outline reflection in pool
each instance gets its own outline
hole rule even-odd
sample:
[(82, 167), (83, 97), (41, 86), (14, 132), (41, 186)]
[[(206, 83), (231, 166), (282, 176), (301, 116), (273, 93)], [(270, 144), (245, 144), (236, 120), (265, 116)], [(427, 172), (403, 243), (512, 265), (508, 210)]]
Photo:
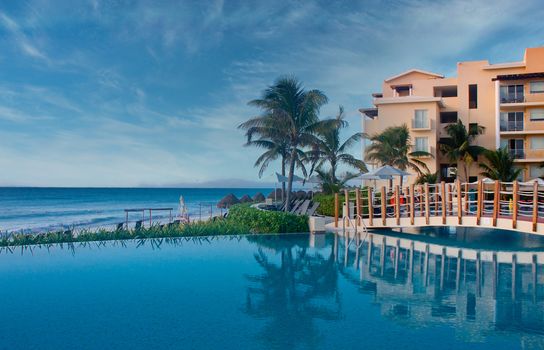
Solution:
[(504, 238), (518, 242), (513, 250), (496, 251), (493, 239), (484, 236), (497, 233), (478, 231), (461, 233), (433, 231), (416, 236), (404, 233), (382, 231), (350, 238), (334, 235), (281, 235), (93, 243), (0, 251), (0, 323), (0, 348), (13, 349), (196, 348), (247, 349), (384, 348), (419, 349), (425, 347), (495, 349), (544, 348), (543, 272), (540, 263), (544, 262), (544, 239), (503, 232)]

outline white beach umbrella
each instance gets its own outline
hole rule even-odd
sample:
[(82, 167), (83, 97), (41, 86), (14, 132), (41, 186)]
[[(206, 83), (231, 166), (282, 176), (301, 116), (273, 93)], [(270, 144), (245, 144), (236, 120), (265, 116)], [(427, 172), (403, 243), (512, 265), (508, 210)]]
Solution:
[(179, 205), (180, 217), (182, 218), (186, 218), (187, 216), (187, 210), (186, 205), (184, 199), (182, 195), (180, 195), (179, 201)]

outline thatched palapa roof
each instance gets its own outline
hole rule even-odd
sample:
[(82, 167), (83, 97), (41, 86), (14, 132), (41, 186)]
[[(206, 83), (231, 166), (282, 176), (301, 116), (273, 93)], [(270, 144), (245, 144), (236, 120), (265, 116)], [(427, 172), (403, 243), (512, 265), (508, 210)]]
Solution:
[(266, 198), (260, 191), (253, 196), (253, 201), (257, 203), (265, 202)]
[(233, 205), (236, 204), (240, 203), (239, 199), (233, 194), (231, 193), (227, 195), (217, 204), (218, 209), (219, 208), (228, 208)]

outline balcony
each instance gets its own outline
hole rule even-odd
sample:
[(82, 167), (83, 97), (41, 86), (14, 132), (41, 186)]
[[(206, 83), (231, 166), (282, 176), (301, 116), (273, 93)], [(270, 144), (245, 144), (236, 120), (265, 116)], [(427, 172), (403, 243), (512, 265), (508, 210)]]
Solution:
[(412, 129), (415, 131), (427, 131), (431, 130), (431, 123), (429, 119), (423, 120), (414, 118), (413, 120), (412, 118)]
[(501, 121), (500, 124), (500, 131), (503, 132), (510, 132), (523, 131), (524, 129), (524, 124), (523, 120), (519, 120), (521, 121)]
[(513, 93), (509, 94), (501, 94), (500, 99), (500, 103), (503, 104), (520, 103), (524, 103), (525, 101), (525, 97), (523, 93)]
[(525, 153), (524, 149), (509, 149), (509, 152), (513, 159), (525, 159)]

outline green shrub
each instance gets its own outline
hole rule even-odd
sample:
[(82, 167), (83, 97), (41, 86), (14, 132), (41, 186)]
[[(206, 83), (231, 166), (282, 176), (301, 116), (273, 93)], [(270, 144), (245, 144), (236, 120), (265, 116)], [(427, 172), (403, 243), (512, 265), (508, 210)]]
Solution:
[(36, 234), (21, 234), (3, 235), (0, 239), (0, 247), (36, 245), (46, 245), (58, 243), (68, 243), (132, 239), (161, 238), (169, 238), (193, 236), (228, 235), (248, 234), (309, 232), (308, 217), (281, 212), (263, 211), (253, 208), (246, 204), (239, 204), (230, 208), (228, 218), (216, 218), (212, 220), (179, 225), (167, 225), (163, 226), (157, 225), (137, 230), (122, 230), (112, 231), (103, 229), (93, 230), (82, 230), (76, 235), (70, 232), (52, 232)]
[[(335, 195), (315, 194), (313, 200), (315, 201), (320, 203), (320, 204), (317, 210), (317, 214), (328, 216), (334, 216), (335, 207), (334, 196)], [(368, 191), (366, 186), (361, 189), (361, 196), (362, 214), (367, 216), (368, 212)], [(343, 192), (339, 194), (339, 215), (342, 215), (342, 205), (344, 201), (344, 196)], [(349, 197), (351, 202), (356, 200), (356, 196), (355, 192), (350, 192)]]
[(305, 232), (309, 232), (308, 221), (308, 217), (277, 211), (265, 211), (252, 208), (248, 205), (242, 204), (240, 205), (236, 205), (230, 208), (226, 221), (235, 222), (249, 229), (253, 233), (282, 233)]

